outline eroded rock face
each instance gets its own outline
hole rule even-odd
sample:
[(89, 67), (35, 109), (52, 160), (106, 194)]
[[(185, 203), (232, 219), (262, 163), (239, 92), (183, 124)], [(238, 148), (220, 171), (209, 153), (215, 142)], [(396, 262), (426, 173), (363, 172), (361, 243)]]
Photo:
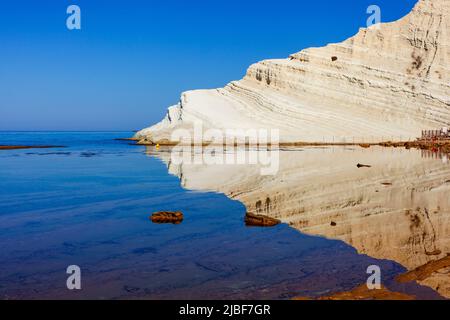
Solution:
[(155, 142), (164, 139), (169, 139), (174, 128), (191, 128), (194, 122), (201, 121), (205, 129), (209, 128), (228, 129), (271, 128), (280, 129), (282, 142), (303, 141), (386, 141), (386, 138), (398, 140), (418, 137), (423, 129), (450, 126), (450, 0), (420, 0), (411, 13), (398, 21), (360, 30), (355, 36), (343, 42), (320, 48), (310, 48), (292, 55), (288, 59), (268, 60), (254, 64), (248, 70), (244, 79), (230, 83), (224, 88), (213, 90), (197, 90), (183, 93), (179, 103), (170, 108), (165, 119), (157, 125), (136, 133), (137, 138)]
[[(189, 164), (175, 165), (171, 162), (169, 153), (156, 154), (167, 163), (170, 173), (180, 177), (183, 187), (194, 190), (221, 192), (245, 205), (247, 211), (278, 219), (307, 234), (342, 240), (357, 249), (359, 253), (379, 259), (393, 260), (412, 270), (431, 262), (444, 258), (450, 251), (450, 164), (435, 158), (426, 150), (395, 148), (384, 148), (374, 146), (369, 149), (354, 147), (307, 148), (302, 150), (284, 151), (280, 153), (280, 167), (277, 176), (261, 176), (258, 166)], [(445, 268), (417, 281), (433, 288), (446, 297), (450, 297), (450, 278)], [(371, 168), (358, 169), (354, 163), (371, 163)]]

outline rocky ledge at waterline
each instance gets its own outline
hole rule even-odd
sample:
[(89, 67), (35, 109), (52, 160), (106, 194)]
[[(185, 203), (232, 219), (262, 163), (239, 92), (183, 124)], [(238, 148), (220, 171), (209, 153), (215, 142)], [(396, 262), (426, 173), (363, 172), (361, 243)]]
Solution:
[(202, 123), (204, 129), (212, 128), (217, 129), (280, 129), (280, 142), (305, 141), (370, 141), (377, 142), (389, 140), (414, 139), (420, 135), (421, 130), (450, 126), (450, 0), (420, 0), (409, 14), (398, 21), (360, 29), (356, 35), (341, 43), (328, 45), (321, 48), (308, 48), (285, 59), (262, 61), (251, 66), (242, 80), (232, 82), (224, 88), (212, 90), (197, 90), (183, 93), (178, 104), (169, 108), (167, 115), (160, 123), (136, 133), (135, 137), (143, 143), (156, 143), (170, 140), (173, 130), (179, 128), (192, 129), (194, 123)]

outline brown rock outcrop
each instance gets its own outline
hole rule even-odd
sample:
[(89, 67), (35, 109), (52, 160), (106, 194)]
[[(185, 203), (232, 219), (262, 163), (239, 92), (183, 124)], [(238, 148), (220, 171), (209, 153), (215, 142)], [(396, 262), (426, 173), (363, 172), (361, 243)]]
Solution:
[(155, 214), (154, 212), (150, 218), (153, 223), (161, 224), (165, 224), (169, 223), (174, 224), (179, 224), (183, 222), (184, 218), (184, 217), (183, 213), (179, 212), (156, 212)]
[(256, 215), (251, 213), (247, 213), (245, 217), (245, 222), (247, 226), (266, 227), (272, 227), (277, 225), (281, 223), (281, 221), (277, 219), (262, 215)]

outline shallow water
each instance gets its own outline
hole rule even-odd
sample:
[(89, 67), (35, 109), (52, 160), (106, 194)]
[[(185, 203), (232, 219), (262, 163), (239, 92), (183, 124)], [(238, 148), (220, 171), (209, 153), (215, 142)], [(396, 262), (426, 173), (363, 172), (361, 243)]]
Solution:
[[(251, 299), (286, 299), (296, 296), (317, 296), (351, 289), (365, 282), (368, 276), (365, 269), (374, 264), (381, 266), (384, 284), (396, 290), (415, 294), (425, 298), (440, 298), (432, 289), (414, 284), (398, 285), (391, 280), (397, 275), (406, 271), (405, 266), (393, 260), (376, 259), (360, 253), (345, 241), (302, 233), (284, 223), (274, 228), (247, 228), (243, 220), (246, 210), (243, 202), (231, 200), (221, 193), (189, 191), (182, 188), (178, 178), (169, 174), (165, 164), (145, 148), (113, 139), (132, 136), (132, 132), (107, 132), (7, 133), (0, 133), (0, 144), (19, 145), (64, 145), (68, 148), (0, 151), (0, 297), (4, 299), (29, 298), (107, 299), (111, 298), (180, 299), (246, 298)], [(185, 220), (181, 225), (157, 225), (148, 220), (152, 211), (177, 210), (184, 212)], [(82, 271), (82, 291), (69, 291), (66, 287), (66, 268), (70, 265), (79, 265)]]

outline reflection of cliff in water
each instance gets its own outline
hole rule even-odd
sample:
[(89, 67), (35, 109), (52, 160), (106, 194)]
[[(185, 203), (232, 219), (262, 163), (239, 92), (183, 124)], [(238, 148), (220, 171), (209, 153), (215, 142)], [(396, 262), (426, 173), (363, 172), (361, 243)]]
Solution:
[[(342, 240), (354, 247), (361, 253), (380, 259), (394, 260), (411, 270), (430, 262), (445, 257), (450, 251), (450, 165), (416, 150), (377, 148), (364, 149), (356, 148), (313, 148), (284, 151), (280, 152), (280, 170), (276, 176), (261, 176), (257, 165), (195, 165), (191, 164), (171, 165), (169, 152), (160, 152), (156, 154), (167, 163), (171, 173), (177, 175), (185, 188), (204, 191), (209, 190), (220, 192), (243, 203), (249, 212), (265, 214), (279, 219), (304, 233)], [(450, 268), (443, 268), (421, 282), (450, 298)], [(371, 168), (356, 168), (357, 163), (369, 164)], [(154, 154), (150, 147), (149, 153)]]
[(429, 158), (435, 159), (439, 159), (445, 164), (449, 162), (449, 155), (447, 152), (443, 152), (439, 150), (421, 150), (421, 154), (423, 158), (426, 158), (431, 159)]

